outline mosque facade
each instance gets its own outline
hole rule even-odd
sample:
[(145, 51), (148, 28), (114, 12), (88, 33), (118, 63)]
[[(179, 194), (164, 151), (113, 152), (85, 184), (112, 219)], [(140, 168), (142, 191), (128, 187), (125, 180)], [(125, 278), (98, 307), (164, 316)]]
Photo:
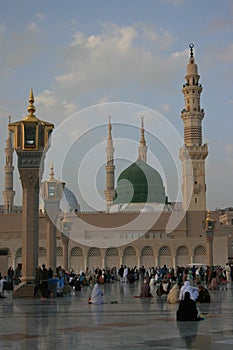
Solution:
[[(193, 263), (209, 264), (211, 253), (214, 265), (223, 265), (233, 261), (233, 209), (216, 210), (207, 214), (206, 201), (206, 159), (208, 155), (208, 145), (203, 142), (202, 122), (204, 117), (204, 110), (201, 106), (201, 98), (202, 86), (199, 82), (198, 68), (193, 55), (193, 45), (190, 45), (190, 55), (182, 90), (184, 97), (184, 108), (181, 113), (184, 129), (184, 142), (180, 149), (179, 157), (182, 164), (182, 203), (170, 203), (166, 195), (166, 190), (159, 172), (147, 163), (147, 146), (144, 131), (144, 119), (141, 120), (140, 137), (138, 152), (138, 159), (122, 171), (115, 184), (114, 143), (110, 117), (107, 129), (106, 160), (106, 186), (105, 190), (106, 212), (82, 212), (74, 195), (65, 184), (55, 178), (53, 166), (51, 165), (49, 180), (43, 182), (41, 187), (44, 209), (39, 211), (38, 226), (38, 266), (45, 264), (55, 270), (58, 265), (67, 270), (71, 267), (77, 272), (98, 267), (103, 268), (124, 265), (131, 267), (151, 267), (167, 265), (169, 267), (186, 266)], [(22, 247), (22, 209), (14, 205), (15, 194), (13, 180), (14, 169), (13, 162), (13, 148), (10, 130), (5, 149), (5, 154), (3, 204), (0, 209), (0, 270), (4, 275), (10, 265), (14, 268), (23, 264)], [(60, 210), (59, 204), (63, 194), (69, 203), (71, 211), (64, 213)], [(215, 225), (209, 230), (205, 223), (209, 216)], [(35, 98), (30, 94), (31, 109)]]

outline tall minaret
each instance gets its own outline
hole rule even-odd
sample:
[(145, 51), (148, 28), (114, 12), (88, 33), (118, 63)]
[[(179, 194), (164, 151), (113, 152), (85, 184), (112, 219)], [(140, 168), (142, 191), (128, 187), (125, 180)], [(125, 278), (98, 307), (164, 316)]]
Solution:
[(105, 196), (107, 204), (107, 210), (108, 212), (111, 204), (112, 204), (115, 193), (114, 186), (115, 181), (114, 176), (115, 167), (114, 164), (114, 150), (112, 136), (112, 131), (111, 118), (109, 115), (108, 131), (108, 135), (106, 151), (107, 162), (105, 167), (106, 171), (106, 183)]
[(183, 209), (193, 211), (206, 211), (206, 194), (205, 171), (205, 160), (208, 154), (208, 148), (207, 144), (202, 144), (202, 121), (204, 117), (204, 109), (200, 109), (200, 96), (203, 88), (199, 82), (198, 68), (193, 57), (193, 50), (194, 44), (189, 44), (190, 54), (189, 64), (188, 64), (185, 78), (186, 82), (183, 86), (182, 93), (183, 91), (185, 102), (185, 108), (182, 110), (181, 117), (184, 123), (184, 144), (180, 151), (180, 158), (182, 162), (183, 180), (182, 188), (183, 194)]
[(140, 143), (138, 150), (138, 159), (144, 161), (146, 164), (147, 160), (147, 148), (145, 139), (144, 134), (144, 118), (142, 115), (141, 120), (141, 126), (140, 130), (141, 134)]
[[(6, 157), (6, 162), (4, 167), (5, 179), (3, 195), (4, 201), (4, 209), (5, 213), (12, 213), (14, 208), (14, 200), (15, 192), (13, 189), (13, 173), (14, 169), (13, 162), (13, 155), (14, 149), (12, 143), (11, 137), (11, 133), (12, 132), (8, 131), (8, 137), (6, 141), (5, 153)], [(9, 125), (11, 122), (11, 118), (9, 115)]]

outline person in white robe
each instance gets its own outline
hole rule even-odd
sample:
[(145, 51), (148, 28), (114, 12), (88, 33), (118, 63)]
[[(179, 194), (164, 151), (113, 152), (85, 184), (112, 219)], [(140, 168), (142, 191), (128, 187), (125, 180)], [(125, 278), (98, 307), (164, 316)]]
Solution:
[(91, 297), (88, 302), (88, 303), (92, 304), (99, 305), (104, 303), (104, 298), (102, 288), (101, 290), (100, 286), (98, 282), (94, 285), (93, 291), (92, 289)]
[(184, 300), (184, 298), (185, 292), (189, 292), (190, 294), (190, 298), (196, 302), (197, 298), (198, 298), (199, 292), (198, 287), (195, 287), (190, 285), (190, 281), (185, 281), (183, 286), (181, 287), (179, 296), (179, 300)]

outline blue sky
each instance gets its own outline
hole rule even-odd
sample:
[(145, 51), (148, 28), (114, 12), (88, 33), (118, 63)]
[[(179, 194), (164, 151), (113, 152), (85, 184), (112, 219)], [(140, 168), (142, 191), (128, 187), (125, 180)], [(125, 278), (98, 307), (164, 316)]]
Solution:
[[(33, 87), (35, 98), (36, 114), (40, 119), (53, 122), (63, 136), (59, 143), (68, 145), (67, 152), (73, 147), (76, 127), (79, 136), (98, 125), (105, 124), (110, 113), (113, 123), (127, 123), (136, 128), (140, 127), (140, 114), (144, 115), (145, 128), (149, 132), (156, 132), (159, 128), (159, 121), (155, 124), (156, 112), (153, 117), (149, 111), (154, 110), (171, 126), (183, 137), (183, 123), (179, 115), (184, 106), (184, 99), (181, 91), (189, 57), (188, 45), (193, 41), (195, 59), (199, 69), (203, 91), (201, 98), (201, 105), (205, 112), (203, 123), (203, 142), (209, 143), (209, 153), (206, 163), (207, 207), (211, 208), (233, 206), (233, 188), (232, 184), (233, 164), (233, 91), (232, 87), (233, 65), (233, 2), (229, 0), (161, 0), (89, 1), (69, 0), (65, 2), (57, 0), (37, 1), (28, 0), (14, 1), (9, 0), (0, 2), (0, 43), (1, 71), (0, 118), (1, 123), (0, 138), (0, 148), (4, 150), (7, 133), (8, 115), (12, 116), (13, 121), (22, 119), (27, 113), (29, 89)], [(94, 179), (104, 177), (105, 148), (105, 127), (92, 138), (92, 143), (87, 137), (87, 153), (92, 155), (87, 172), (94, 174)], [(134, 161), (137, 156), (139, 130), (130, 129), (129, 134), (120, 135), (120, 130), (113, 126), (113, 137), (128, 139), (130, 145), (126, 145), (123, 149), (130, 149), (128, 154), (118, 154), (119, 159), (116, 176), (130, 160)], [(58, 161), (60, 154), (52, 154), (54, 159), (47, 155), (47, 162), (54, 162), (55, 172), (75, 191), (76, 182), (68, 183), (76, 178), (80, 163), (75, 171), (63, 158)], [(151, 144), (147, 143), (152, 152), (151, 165), (159, 167), (167, 187), (167, 193), (171, 201), (177, 199), (177, 191), (173, 191), (172, 177)], [(21, 199), (17, 169), (15, 175), (15, 186), (17, 190), (16, 202), (20, 203)], [(88, 117), (79, 111), (96, 105), (96, 113)], [(2, 173), (5, 160), (4, 152), (1, 153), (0, 162)], [(90, 169), (94, 159), (99, 159), (99, 164), (96, 169)], [(97, 192), (103, 192), (104, 184), (96, 184)], [(177, 151), (177, 157), (174, 161), (177, 168), (181, 166)], [(69, 120), (72, 120), (71, 128), (63, 132)], [(116, 110), (114, 102), (120, 102), (120, 108)], [(173, 136), (171, 136), (171, 145), (165, 145), (168, 149), (172, 148)], [(0, 186), (3, 190), (4, 179), (2, 175)], [(78, 118), (68, 118), (78, 112)], [(62, 164), (66, 164), (67, 168), (61, 170)], [(166, 128), (160, 134), (162, 140), (162, 133), (166, 134)], [(101, 112), (99, 104), (103, 104)], [(45, 177), (49, 176), (46, 169)]]

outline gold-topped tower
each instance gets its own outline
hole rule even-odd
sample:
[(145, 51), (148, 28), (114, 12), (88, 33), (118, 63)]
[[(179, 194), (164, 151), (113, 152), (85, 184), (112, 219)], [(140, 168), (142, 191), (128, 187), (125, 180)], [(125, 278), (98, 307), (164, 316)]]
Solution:
[(14, 148), (16, 151), (18, 158), (18, 168), (23, 190), (23, 197), (22, 230), (23, 241), (22, 246), (22, 282), (30, 282), (34, 281), (34, 276), (35, 268), (38, 267), (38, 226), (39, 204), (39, 195), (40, 183), (44, 167), (44, 157), (49, 145), (49, 141), (50, 135), (55, 125), (42, 121), (35, 116), (35, 111), (33, 91), (34, 90), (30, 89), (28, 112), (27, 116), (21, 120), (16, 122), (10, 123), (8, 127), (10, 132), (14, 132)]

